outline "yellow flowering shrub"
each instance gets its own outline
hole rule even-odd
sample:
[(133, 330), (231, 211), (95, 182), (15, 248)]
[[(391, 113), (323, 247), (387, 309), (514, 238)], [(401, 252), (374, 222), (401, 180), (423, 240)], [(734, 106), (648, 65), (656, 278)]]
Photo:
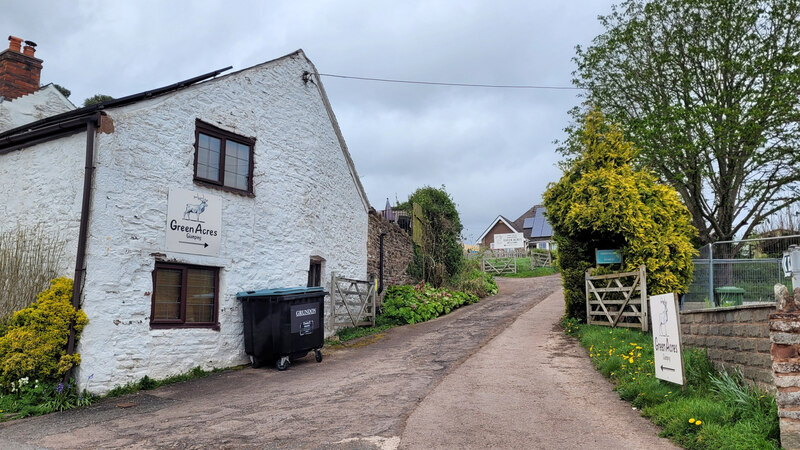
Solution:
[(28, 307), (14, 313), (6, 333), (0, 337), (0, 388), (7, 390), (11, 382), (26, 377), (42, 380), (54, 380), (62, 376), (74, 366), (80, 364), (79, 354), (66, 355), (66, 350), (69, 334), (69, 325), (72, 320), (75, 324), (76, 339), (89, 320), (83, 311), (76, 311), (72, 305), (72, 292), (73, 284), (71, 279), (62, 277), (51, 281), (51, 287), (39, 294), (35, 303)]
[(693, 267), (691, 258), (696, 252), (691, 242), (697, 231), (691, 224), (691, 216), (675, 189), (659, 183), (654, 174), (645, 169), (636, 169), (632, 166), (638, 152), (633, 143), (626, 141), (620, 128), (606, 122), (601, 112), (594, 110), (589, 113), (579, 133), (581, 154), (577, 159), (567, 162), (563, 176), (558, 182), (550, 185), (544, 195), (544, 202), (559, 250), (558, 262), (564, 285), (567, 316), (585, 320), (585, 287), (584, 276), (587, 269), (594, 266), (594, 249), (621, 249), (624, 264), (616, 270), (635, 271), (642, 264), (646, 265), (648, 295), (672, 292), (685, 292), (691, 280)]

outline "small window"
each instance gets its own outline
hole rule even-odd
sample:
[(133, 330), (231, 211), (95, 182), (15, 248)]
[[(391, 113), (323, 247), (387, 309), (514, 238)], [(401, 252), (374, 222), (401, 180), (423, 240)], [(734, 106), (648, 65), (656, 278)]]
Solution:
[(218, 186), (231, 191), (253, 194), (253, 160), (255, 139), (237, 135), (201, 121), (197, 119), (196, 123), (195, 164), (195, 181)]
[(318, 260), (311, 259), (310, 264), (308, 275), (308, 287), (317, 287), (321, 286), (322, 261)]
[(162, 327), (217, 327), (218, 291), (218, 268), (208, 267), (161, 263), (157, 262), (153, 274), (153, 281), (154, 287), (152, 297), (151, 320), (151, 326)]

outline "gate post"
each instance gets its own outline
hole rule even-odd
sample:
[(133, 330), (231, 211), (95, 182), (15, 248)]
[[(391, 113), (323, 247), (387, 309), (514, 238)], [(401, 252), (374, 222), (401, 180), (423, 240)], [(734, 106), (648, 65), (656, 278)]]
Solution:
[(769, 315), (769, 321), (772, 363), (774, 383), (777, 389), (776, 400), (778, 411), (781, 443), (783, 448), (790, 449), (800, 449), (800, 398), (797, 394), (800, 387), (800, 312), (797, 307), (800, 300), (800, 289), (795, 290), (793, 297), (783, 285), (776, 285), (775, 293), (777, 305), (777, 311)]
[(650, 322), (649, 319), (649, 301), (647, 293), (646, 272), (646, 265), (641, 265), (639, 270), (640, 272), (640, 288), (642, 315), (642, 331), (647, 333)]

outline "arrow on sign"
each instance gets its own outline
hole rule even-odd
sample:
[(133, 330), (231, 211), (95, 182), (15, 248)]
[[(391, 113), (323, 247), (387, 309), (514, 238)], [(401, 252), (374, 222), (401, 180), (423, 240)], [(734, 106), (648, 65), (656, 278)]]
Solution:
[(667, 370), (675, 372), (674, 371), (676, 370), (670, 367), (667, 367), (662, 365), (661, 368), (662, 371)]
[(209, 246), (208, 245), (207, 243), (200, 243), (184, 241), (178, 241), (181, 243), (193, 245), (201, 245), (205, 248)]

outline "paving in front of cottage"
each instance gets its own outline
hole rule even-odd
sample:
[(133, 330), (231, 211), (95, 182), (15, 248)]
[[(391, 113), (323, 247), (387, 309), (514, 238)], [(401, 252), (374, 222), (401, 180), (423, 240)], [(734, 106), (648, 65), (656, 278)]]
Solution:
[(499, 279), (500, 293), (430, 322), (391, 329), (384, 337), (368, 345), (333, 351), (326, 349), (325, 361), (318, 365), (310, 355), (283, 372), (270, 368), (236, 370), (133, 395), (103, 400), (92, 407), (0, 424), (0, 445), (4, 448), (243, 448), (333, 448), (337, 449), (404, 448), (676, 448), (668, 441), (657, 437), (658, 430), (618, 397), (610, 384), (594, 371), (583, 349), (565, 337), (557, 324), (564, 309), (559, 276), (528, 279)]

